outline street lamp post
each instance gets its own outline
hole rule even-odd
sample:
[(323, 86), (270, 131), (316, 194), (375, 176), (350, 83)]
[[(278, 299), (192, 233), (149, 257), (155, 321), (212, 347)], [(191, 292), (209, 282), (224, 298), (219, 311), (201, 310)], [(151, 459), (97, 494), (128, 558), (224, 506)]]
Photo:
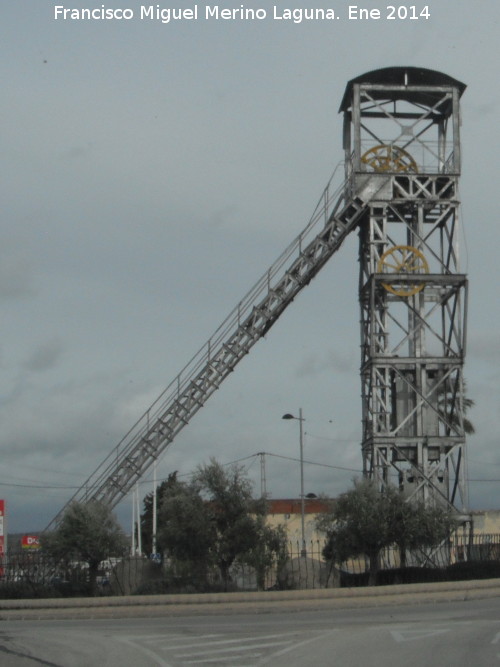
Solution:
[(299, 421), (299, 434), (300, 456), (300, 484), (301, 512), (301, 541), (302, 543), (301, 554), (302, 558), (307, 556), (305, 537), (305, 506), (304, 483), (304, 469), (303, 446), (303, 423), (305, 420), (302, 415), (302, 408), (299, 408), (299, 418), (287, 412), (282, 418), (287, 420), (294, 419)]

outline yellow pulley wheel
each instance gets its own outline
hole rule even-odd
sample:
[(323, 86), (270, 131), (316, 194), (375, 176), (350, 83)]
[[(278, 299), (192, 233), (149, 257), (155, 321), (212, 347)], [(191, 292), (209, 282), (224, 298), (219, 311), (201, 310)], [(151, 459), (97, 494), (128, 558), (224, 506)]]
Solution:
[[(411, 246), (401, 245), (388, 249), (380, 258), (377, 267), (377, 273), (416, 274), (429, 273), (429, 269), (428, 264), (422, 252), (416, 248)], [(409, 297), (414, 295), (421, 291), (424, 287), (424, 283), (413, 284), (405, 281), (403, 284), (399, 283), (382, 283), (383, 287), (392, 294), (403, 297)]]
[(394, 145), (378, 145), (365, 152), (361, 158), (361, 162), (369, 166), (376, 172), (418, 173), (418, 169), (417, 165), (412, 156), (405, 150)]

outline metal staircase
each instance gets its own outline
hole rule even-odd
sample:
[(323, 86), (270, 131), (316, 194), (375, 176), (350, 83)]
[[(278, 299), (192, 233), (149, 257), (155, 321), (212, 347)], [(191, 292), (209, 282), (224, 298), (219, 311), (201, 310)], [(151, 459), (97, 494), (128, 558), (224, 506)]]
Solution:
[(265, 335), (286, 308), (340, 247), (347, 235), (357, 227), (367, 209), (367, 204), (386, 183), (378, 181), (376, 188), (363, 188), (361, 193), (351, 197), (346, 182), (334, 190), (334, 183), (337, 167), (324, 191), (308, 224), (239, 303), (208, 340), (79, 489), (47, 527), (48, 530), (58, 524), (67, 506), (72, 502), (102, 501), (112, 507), (119, 503), (205, 403), (257, 341)]

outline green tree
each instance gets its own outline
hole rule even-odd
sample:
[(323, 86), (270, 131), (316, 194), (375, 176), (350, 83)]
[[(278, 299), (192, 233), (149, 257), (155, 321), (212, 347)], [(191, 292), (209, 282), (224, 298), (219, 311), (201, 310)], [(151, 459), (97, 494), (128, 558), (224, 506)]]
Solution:
[(279, 572), (288, 558), (287, 542), (288, 542), (286, 530), (283, 525), (273, 528), (267, 525), (263, 516), (257, 516), (257, 537), (255, 542), (251, 549), (240, 558), (241, 562), (246, 564), (254, 568), (256, 575), (257, 585), (259, 590), (265, 590), (266, 574), (274, 564)]
[(173, 564), (177, 574), (191, 576), (199, 586), (205, 586), (208, 571), (213, 563), (211, 548), (214, 538), (214, 530), (207, 512), (206, 504), (200, 494), (198, 489), (193, 483), (181, 482), (176, 480), (165, 489), (158, 511), (158, 545), (159, 551), (164, 553)]
[(41, 540), (42, 548), (56, 559), (68, 561), (72, 559), (82, 561), (88, 564), (89, 572), (89, 591), (91, 595), (95, 595), (98, 570), (100, 563), (111, 556), (123, 556), (127, 549), (127, 539), (117, 520), (108, 506), (95, 500), (87, 503), (72, 502), (67, 508), (58, 526), (54, 531), (42, 535)]
[(381, 491), (369, 480), (355, 481), (354, 488), (342, 494), (332, 504), (331, 510), (317, 518), (317, 528), (326, 534), (327, 542), (323, 552), (325, 559), (341, 563), (350, 557), (365, 554), (369, 561), (369, 585), (375, 585), (379, 568), (380, 553), (383, 548), (393, 545), (398, 545), (403, 564), (406, 558), (406, 550), (436, 546), (449, 535), (454, 525), (453, 517), (449, 510), (438, 507), (427, 507), (422, 503), (408, 501), (398, 489), (390, 486)]
[(251, 564), (256, 568), (260, 583), (264, 578), (263, 572), (272, 559), (272, 555), (282, 549), (280, 533), (265, 525), (264, 519), (266, 510), (265, 501), (253, 499), (251, 483), (239, 466), (223, 466), (212, 458), (209, 463), (197, 468), (190, 483), (178, 481), (169, 488), (161, 504), (159, 515), (158, 542), (161, 549), (178, 563), (188, 564), (199, 577), (204, 577), (211, 567), (217, 568), (226, 591), (230, 578), (230, 568), (236, 559)]
[(253, 500), (253, 486), (239, 465), (224, 467), (212, 458), (210, 463), (199, 467), (194, 476), (193, 481), (205, 501), (205, 510), (210, 524), (213, 530), (211, 553), (226, 589), (229, 581), (229, 570), (236, 558), (248, 554), (259, 542), (259, 525), (257, 517), (265, 515), (265, 502)]
[(425, 505), (421, 500), (407, 500), (400, 494), (395, 496), (393, 522), (393, 542), (398, 546), (400, 557), (401, 566), (405, 568), (407, 551), (422, 551), (436, 546), (448, 538), (452, 531), (457, 526), (452, 510), (441, 506), (433, 506)]
[(327, 560), (342, 562), (348, 558), (362, 554), (366, 555), (369, 561), (369, 585), (375, 585), (379, 565), (380, 551), (394, 540), (391, 528), (392, 500), (392, 490), (381, 494), (371, 482), (364, 480), (355, 482), (354, 488), (340, 495), (333, 504), (331, 511), (319, 516), (316, 526), (327, 535), (327, 543), (324, 550), (324, 555)]

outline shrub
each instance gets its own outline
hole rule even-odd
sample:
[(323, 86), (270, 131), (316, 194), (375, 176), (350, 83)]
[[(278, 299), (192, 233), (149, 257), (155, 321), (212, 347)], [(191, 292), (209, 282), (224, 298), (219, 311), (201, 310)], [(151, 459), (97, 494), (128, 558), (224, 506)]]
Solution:
[(500, 561), (464, 561), (448, 566), (447, 570), (448, 578), (453, 581), (477, 579), (484, 579), (500, 577)]

